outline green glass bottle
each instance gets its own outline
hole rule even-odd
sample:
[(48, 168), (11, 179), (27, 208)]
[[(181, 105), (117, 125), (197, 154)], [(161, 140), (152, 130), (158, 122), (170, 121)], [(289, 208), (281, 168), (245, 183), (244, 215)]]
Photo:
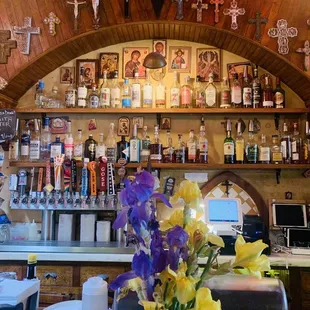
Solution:
[(234, 164), (235, 160), (235, 142), (233, 138), (231, 136), (231, 121), (229, 120), (227, 120), (226, 131), (226, 137), (224, 141), (224, 163), (227, 164)]

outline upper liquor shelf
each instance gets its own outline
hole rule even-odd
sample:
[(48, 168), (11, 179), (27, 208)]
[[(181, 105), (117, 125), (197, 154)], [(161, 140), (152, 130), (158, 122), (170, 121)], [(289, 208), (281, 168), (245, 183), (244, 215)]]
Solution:
[(190, 108), (186, 109), (182, 108), (176, 109), (140, 108), (110, 108), (106, 109), (100, 108), (59, 108), (55, 109), (51, 108), (16, 108), (16, 113), (31, 114), (39, 113), (68, 114), (93, 114), (97, 113), (108, 114), (173, 114), (273, 114), (277, 113), (282, 114), (302, 114), (310, 112), (310, 108), (286, 108), (282, 109), (270, 108), (259, 108), (255, 109), (251, 108), (233, 108), (229, 109), (211, 108)]

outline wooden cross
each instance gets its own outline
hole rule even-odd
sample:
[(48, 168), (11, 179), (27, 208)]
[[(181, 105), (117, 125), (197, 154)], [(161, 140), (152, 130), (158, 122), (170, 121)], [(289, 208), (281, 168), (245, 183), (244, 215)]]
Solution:
[(44, 21), (44, 23), (49, 25), (49, 31), (50, 35), (55, 36), (56, 34), (56, 25), (60, 24), (60, 20), (56, 15), (55, 13), (51, 12), (50, 12), (47, 18), (46, 16), (43, 21)]
[(79, 10), (79, 6), (82, 5), (86, 4), (86, 1), (82, 1), (80, 2), (77, 0), (72, 1), (74, 2), (70, 1), (67, 1), (67, 4), (70, 4), (74, 6), (74, 31), (77, 32), (78, 30), (78, 22)]
[(292, 27), (288, 28), (288, 23), (285, 19), (281, 19), (277, 21), (277, 28), (272, 28), (268, 30), (268, 35), (273, 38), (278, 38), (278, 51), (279, 53), (284, 55), (289, 53), (289, 48), (288, 44), (289, 42), (288, 38), (297, 36), (298, 32), (297, 28)]
[(99, 29), (100, 25), (99, 23), (100, 19), (98, 12), (99, 12), (99, 4), (100, 4), (99, 0), (92, 0), (93, 14), (94, 12), (93, 19), (93, 27), (95, 30)]
[(15, 49), (17, 46), (17, 42), (14, 40), (10, 40), (11, 36), (11, 34), (10, 30), (0, 30), (0, 64), (6, 64), (8, 61), (8, 57), (11, 56), (11, 49)]
[(208, 9), (208, 4), (204, 4), (203, 5), (202, 0), (197, 0), (197, 3), (193, 3), (191, 6), (192, 9), (196, 9), (197, 11), (197, 22), (201, 22), (202, 20), (202, 13), (203, 9)]
[(172, 0), (172, 2), (177, 2), (177, 10), (176, 19), (178, 20), (182, 20), (184, 18), (183, 11), (183, 1), (188, 2), (188, 0)]
[(306, 40), (303, 48), (299, 48), (295, 51), (298, 53), (301, 53), (305, 55), (304, 63), (305, 71), (308, 71), (310, 68), (310, 45), (309, 40)]
[(261, 39), (261, 24), (267, 24), (268, 20), (267, 18), (261, 17), (261, 12), (256, 12), (256, 17), (254, 18), (250, 18), (248, 21), (249, 24), (255, 24), (256, 26), (256, 32), (255, 36), (256, 40), (260, 41)]
[(231, 3), (231, 7), (227, 9), (224, 9), (223, 15), (228, 15), (232, 17), (232, 20), (231, 29), (235, 30), (238, 29), (237, 17), (240, 15), (244, 15), (245, 13), (245, 9), (243, 8), (239, 8), (236, 0), (233, 0)]
[(234, 185), (228, 182), (230, 181), (226, 180), (225, 182), (221, 183), (221, 185), (226, 187), (226, 189), (225, 193), (227, 196), (228, 198), (229, 196), (229, 187), (233, 186)]
[(31, 26), (32, 22), (32, 18), (30, 17), (25, 17), (24, 20), (24, 25), (22, 26), (14, 26), (12, 31), (16, 34), (22, 34), (21, 39), (19, 42), (19, 48), (21, 53), (27, 55), (29, 55), (30, 51), (30, 47), (31, 35), (34, 34), (40, 34), (40, 28), (38, 27), (33, 27)]
[(215, 11), (214, 9), (215, 15), (215, 23), (218, 23), (219, 21), (219, 5), (223, 5), (224, 4), (224, 0), (210, 0), (210, 4), (215, 4)]

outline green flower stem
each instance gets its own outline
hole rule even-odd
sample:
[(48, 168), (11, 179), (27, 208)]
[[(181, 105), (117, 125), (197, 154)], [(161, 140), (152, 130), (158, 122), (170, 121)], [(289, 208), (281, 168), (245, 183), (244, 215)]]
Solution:
[(185, 228), (188, 223), (190, 219), (190, 209), (188, 205), (186, 203), (184, 207), (183, 214), (184, 218), (183, 229), (185, 229)]

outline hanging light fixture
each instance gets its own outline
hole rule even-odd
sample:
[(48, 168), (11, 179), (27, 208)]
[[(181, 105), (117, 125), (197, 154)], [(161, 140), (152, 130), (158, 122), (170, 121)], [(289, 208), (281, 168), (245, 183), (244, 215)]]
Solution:
[(159, 69), (164, 67), (168, 64), (167, 63), (164, 57), (160, 54), (156, 52), (150, 52), (145, 58), (143, 64), (144, 67), (151, 69)]

